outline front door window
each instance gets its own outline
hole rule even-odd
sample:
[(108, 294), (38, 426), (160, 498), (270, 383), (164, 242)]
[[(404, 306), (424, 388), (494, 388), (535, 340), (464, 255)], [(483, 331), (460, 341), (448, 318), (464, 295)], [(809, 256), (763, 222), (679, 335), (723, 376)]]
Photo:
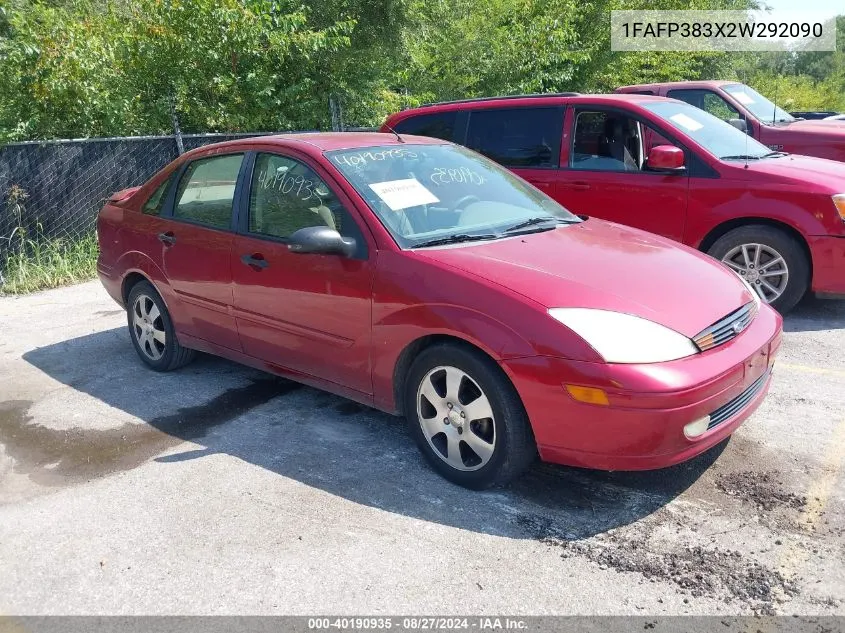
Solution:
[(328, 186), (313, 170), (303, 163), (288, 157), (270, 154), (258, 154), (254, 169), (249, 204), (248, 233), (266, 236), (284, 240), (298, 230), (307, 227), (324, 226), (334, 229), (346, 237), (353, 237), (360, 248), (364, 248), (364, 241), (357, 226), (336, 196)]

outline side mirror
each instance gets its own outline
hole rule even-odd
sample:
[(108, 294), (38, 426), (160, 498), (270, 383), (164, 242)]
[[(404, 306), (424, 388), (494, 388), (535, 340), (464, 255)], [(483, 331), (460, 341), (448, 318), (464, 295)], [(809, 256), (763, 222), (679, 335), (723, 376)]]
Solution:
[(729, 118), (728, 123), (742, 132), (748, 134), (748, 127), (747, 123), (744, 119), (738, 118), (730, 119)]
[(335, 230), (326, 226), (316, 226), (299, 229), (288, 237), (288, 248), (292, 253), (301, 254), (334, 254), (352, 258), (356, 251), (356, 241), (352, 238), (344, 238)]
[(652, 148), (649, 152), (647, 160), (647, 167), (652, 170), (659, 171), (675, 172), (683, 169), (685, 164), (685, 158), (683, 150), (677, 147), (670, 145), (660, 145)]

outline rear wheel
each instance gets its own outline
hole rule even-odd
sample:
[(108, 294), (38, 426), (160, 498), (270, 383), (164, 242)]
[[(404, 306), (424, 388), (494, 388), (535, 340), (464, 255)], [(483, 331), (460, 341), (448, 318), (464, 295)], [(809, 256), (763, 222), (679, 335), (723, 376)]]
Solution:
[(536, 448), (529, 421), (516, 390), (498, 366), (483, 354), (465, 346), (446, 344), (425, 349), (412, 364), (405, 384), (405, 411), (411, 432), (424, 455), (439, 473), (454, 483), (474, 489), (505, 485), (520, 475), (536, 457)]
[(153, 286), (148, 281), (141, 281), (131, 288), (127, 302), (128, 325), (133, 344), (142, 361), (156, 371), (169, 371), (185, 365), (193, 359), (195, 352), (180, 345), (176, 338), (171, 318), (163, 301)]
[(716, 241), (707, 252), (734, 270), (754, 288), (761, 300), (769, 304), (783, 314), (792, 309), (807, 292), (810, 282), (810, 265), (803, 249), (794, 237), (776, 228), (762, 225), (747, 225), (730, 231)]

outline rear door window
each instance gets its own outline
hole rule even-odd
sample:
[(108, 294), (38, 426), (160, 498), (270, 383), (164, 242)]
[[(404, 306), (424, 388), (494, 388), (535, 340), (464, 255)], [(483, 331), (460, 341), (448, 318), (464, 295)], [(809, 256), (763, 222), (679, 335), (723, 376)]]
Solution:
[(563, 108), (554, 107), (550, 108), (518, 108), (473, 110), (470, 114), (466, 146), (483, 154), (506, 167), (537, 168), (558, 167), (563, 120)]
[(397, 123), (394, 129), (399, 133), (432, 137), (449, 141), (453, 141), (458, 111), (442, 112), (413, 116)]
[(200, 159), (191, 163), (182, 175), (176, 195), (176, 202), (173, 213), (174, 218), (181, 219), (221, 229), (227, 229), (231, 227), (234, 194), (243, 157), (243, 153)]
[(677, 99), (699, 108), (725, 121), (733, 119), (742, 118), (738, 110), (713, 91), (701, 89), (684, 89), (680, 90), (671, 90), (667, 93), (667, 97)]

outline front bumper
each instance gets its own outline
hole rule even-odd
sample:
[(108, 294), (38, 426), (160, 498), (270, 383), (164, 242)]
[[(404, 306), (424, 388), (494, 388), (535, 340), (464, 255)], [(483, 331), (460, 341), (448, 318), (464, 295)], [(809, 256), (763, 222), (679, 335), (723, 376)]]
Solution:
[(813, 269), (812, 290), (822, 295), (838, 296), (845, 297), (845, 237), (827, 236), (809, 237), (808, 242), (812, 257)]
[[(549, 357), (527, 357), (502, 361), (503, 368), (509, 374), (521, 396), (532, 425), (541, 458), (545, 461), (604, 470), (641, 470), (665, 467), (688, 460), (722, 441), (756, 410), (768, 391), (773, 363), (781, 342), (782, 318), (773, 310), (764, 305), (748, 329), (729, 343), (695, 356), (670, 362), (644, 365), (615, 365), (579, 362)], [(586, 404), (575, 400), (566, 393), (564, 383), (601, 388), (608, 394), (609, 406)], [(698, 437), (688, 440), (683, 431), (684, 425), (719, 411), (726, 413), (719, 423)]]

